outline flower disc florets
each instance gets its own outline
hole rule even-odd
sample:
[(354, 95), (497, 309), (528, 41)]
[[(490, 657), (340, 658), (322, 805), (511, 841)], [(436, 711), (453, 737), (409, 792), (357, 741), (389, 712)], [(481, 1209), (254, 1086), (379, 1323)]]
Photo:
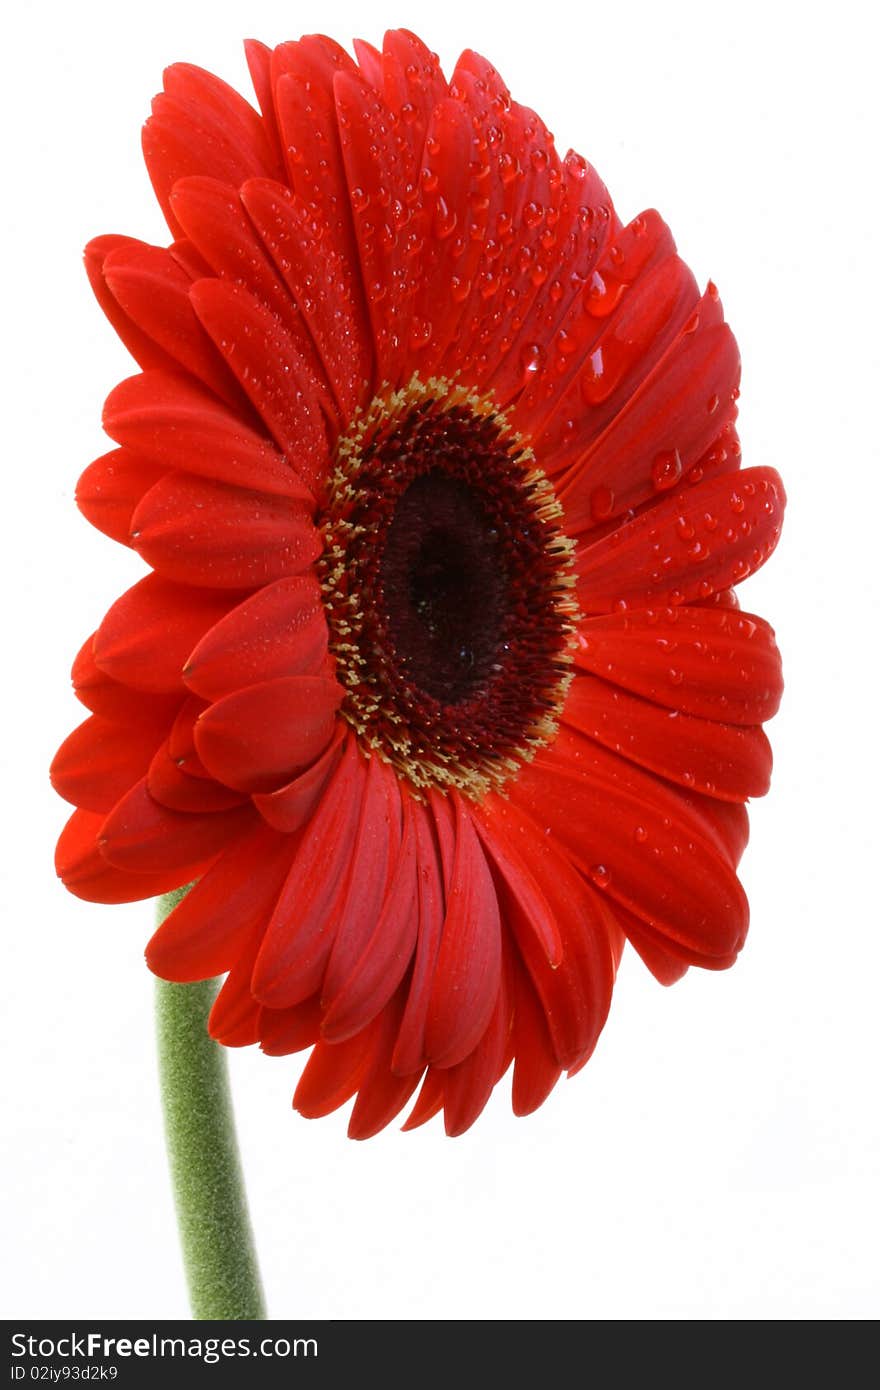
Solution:
[(390, 762), (415, 787), (457, 788), (476, 799), (499, 786), (553, 734), (570, 680), (570, 640), (576, 618), (572, 543), (562, 532), (562, 511), (531, 450), (490, 401), (446, 380), (413, 377), (404, 389), (377, 396), (338, 443), (326, 504), (322, 586), (339, 680), (347, 690), (342, 713), (366, 745)]

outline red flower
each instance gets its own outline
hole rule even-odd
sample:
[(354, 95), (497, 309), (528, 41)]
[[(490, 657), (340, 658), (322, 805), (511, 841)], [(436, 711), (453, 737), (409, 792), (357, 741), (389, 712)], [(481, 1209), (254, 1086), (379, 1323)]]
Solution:
[(52, 768), (56, 788), (78, 807), (59, 840), (57, 870), (73, 893), (100, 903), (143, 898), (198, 881), (150, 942), (148, 963), (162, 977), (183, 982), (228, 972), (209, 1023), (216, 1039), (280, 1054), (312, 1047), (294, 1103), (308, 1117), (330, 1112), (357, 1092), (349, 1133), (364, 1138), (389, 1123), (422, 1082), (409, 1127), (443, 1109), (449, 1134), (469, 1127), (513, 1058), (513, 1109), (525, 1114), (589, 1058), (604, 1023), (625, 938), (664, 984), (694, 965), (728, 967), (745, 941), (748, 907), (735, 870), (747, 838), (746, 799), (767, 790), (772, 756), (760, 724), (776, 711), (782, 683), (772, 629), (739, 609), (732, 587), (765, 562), (779, 535), (785, 494), (771, 468), (742, 470), (735, 432), (740, 357), (712, 284), (702, 296), (656, 212), (622, 225), (597, 174), (578, 154), (560, 157), (542, 120), (512, 100), (494, 68), (466, 51), (448, 82), (420, 40), (401, 30), (351, 57), (323, 36), (247, 52), (262, 115), (215, 77), (185, 64), (170, 68), (143, 135), (149, 173), (175, 240), (165, 248), (114, 235), (90, 243), (86, 265), (101, 306), (143, 370), (110, 394), (103, 425), (119, 446), (85, 470), (77, 499), (89, 521), (145, 558), (152, 571), (116, 602), (74, 662), (74, 687), (92, 715), (63, 745)]

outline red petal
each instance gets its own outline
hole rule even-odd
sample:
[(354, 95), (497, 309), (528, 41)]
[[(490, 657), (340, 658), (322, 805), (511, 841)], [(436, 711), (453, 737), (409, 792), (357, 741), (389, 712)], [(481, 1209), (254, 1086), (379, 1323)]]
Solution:
[(560, 161), (550, 132), (536, 113), (507, 98), (500, 102), (494, 96), (500, 81), (494, 71), (471, 72), (460, 61), (453, 74), (451, 91), (471, 109), (475, 132), (481, 137), (482, 151), (474, 173), (480, 201), (488, 200), (486, 235), (456, 339), (446, 357), (447, 370), (459, 369), (464, 377), (483, 387), (500, 360), (512, 347), (518, 329), (557, 260), (557, 240), (564, 189)]
[(317, 374), (324, 375), (312, 352), (307, 359), (281, 321), (244, 289), (212, 278), (197, 282), (190, 291), (196, 313), (235, 374), (267, 428), (302, 481), (315, 493), (329, 467), (329, 446), (322, 405), (330, 412), (331, 404)]
[[(251, 181), (242, 190), (242, 200), (262, 242), (274, 260), (306, 322), (343, 418), (349, 419), (358, 405), (364, 405), (373, 370), (371, 341), (359, 282), (354, 266), (334, 249), (329, 231), (316, 209), (290, 194), (290, 190), (274, 183)], [(315, 275), (315, 254), (319, 254), (323, 273)]]
[(94, 658), (97, 665), (113, 678), (141, 690), (157, 693), (182, 691), (182, 671), (187, 658), (199, 640), (242, 596), (231, 591), (191, 588), (173, 583), (151, 573), (122, 595), (107, 613), (94, 638)]
[(138, 457), (129, 450), (120, 448), (103, 455), (88, 466), (79, 479), (76, 490), (76, 502), (81, 512), (92, 525), (113, 539), (125, 545), (130, 545), (131, 519), (142, 497), (167, 472), (164, 466)]
[(205, 865), (188, 866), (182, 870), (174, 868), (154, 873), (127, 872), (109, 865), (98, 849), (97, 838), (106, 819), (104, 815), (78, 809), (69, 820), (58, 841), (55, 859), (56, 871), (67, 889), (77, 897), (96, 903), (115, 904), (151, 898), (178, 888), (202, 871)]
[(109, 864), (133, 872), (160, 873), (168, 869), (188, 869), (212, 858), (253, 824), (255, 814), (251, 806), (210, 814), (188, 814), (171, 811), (155, 802), (142, 779), (116, 806), (104, 822), (99, 838), (99, 848)]
[[(617, 235), (621, 227), (606, 189), (593, 168), (579, 155), (570, 151), (562, 162), (562, 193), (552, 265), (542, 261), (549, 273), (544, 279), (540, 270), (537, 291), (521, 325), (511, 337), (511, 344), (490, 377), (490, 387), (502, 406), (523, 391), (515, 410), (515, 418), (523, 420), (524, 428), (537, 419), (536, 398), (530, 386), (542, 383), (537, 398), (546, 403), (555, 398), (562, 359), (571, 359), (577, 338), (572, 332), (572, 319), (576, 324), (582, 316), (582, 294), (593, 273), (607, 243)], [(544, 345), (555, 345), (555, 360), (548, 361)]]
[(161, 347), (178, 364), (219, 396), (235, 405), (240, 404), (240, 392), (194, 313), (189, 297), (192, 279), (182, 268), (169, 249), (140, 242), (132, 242), (109, 252), (103, 263), (103, 276), (108, 289), (130, 319)]
[[(451, 873), (454, 850), (451, 816), (447, 799), (435, 793), (427, 803), (411, 803), (413, 829), (416, 841), (418, 899), (418, 933), (409, 992), (391, 1065), (398, 1075), (420, 1074), (426, 1063), (424, 1036), (432, 985), (445, 914), (444, 867), (438, 840), (445, 842), (444, 857)], [(440, 828), (447, 818), (450, 824), (441, 837)]]
[(280, 141), (275, 117), (272, 93), (271, 67), (272, 51), (269, 47), (257, 40), (246, 40), (244, 45), (248, 69), (263, 119), (265, 129), (274, 151), (280, 151)]
[(258, 1042), (262, 1009), (250, 992), (250, 981), (254, 959), (259, 947), (260, 933), (258, 929), (253, 931), (234, 963), (215, 1001), (208, 1018), (208, 1033), (217, 1041), (229, 1047), (249, 1046)]
[(418, 169), (409, 146), (397, 137), (395, 118), (376, 91), (367, 86), (358, 75), (340, 71), (334, 79), (337, 118), (355, 228), (361, 272), (372, 324), (378, 378), (400, 386), (408, 377), (413, 294), (419, 281), (420, 266), (418, 257), (424, 235), (420, 208), (414, 195)]
[(146, 957), (149, 968), (162, 978), (183, 983), (205, 979), (229, 970), (247, 943), (248, 937), (271, 913), (289, 867), (293, 846), (291, 840), (260, 826), (221, 855), (158, 928), (147, 946)]
[(147, 788), (153, 798), (168, 809), (186, 812), (210, 812), (229, 809), (244, 802), (244, 796), (223, 786), (211, 778), (188, 773), (171, 754), (167, 740), (157, 751), (147, 770)]
[(384, 1009), (378, 1021), (369, 1064), (360, 1078), (357, 1097), (348, 1126), (349, 1138), (361, 1140), (371, 1137), (387, 1125), (407, 1102), (418, 1084), (420, 1073), (402, 1077), (397, 1076), (391, 1071), (390, 1062), (402, 1010), (402, 991), (396, 995)]
[(316, 1118), (329, 1114), (347, 1101), (358, 1088), (369, 1067), (373, 1048), (380, 1026), (380, 1020), (376, 1020), (365, 1032), (340, 1044), (330, 1044), (322, 1040), (317, 1043), (303, 1072), (293, 1097), (293, 1107), (307, 1118)]
[[(272, 59), (275, 106), (287, 168), (287, 182), (294, 192), (315, 214), (324, 230), (323, 241), (345, 266), (358, 267), (357, 249), (353, 232), (345, 171), (341, 153), (332, 82), (338, 69), (355, 71), (352, 59), (340, 49), (330, 49), (310, 37), (299, 43), (287, 43), (275, 48)], [(358, 284), (356, 291), (359, 297), (362, 292)]]
[(296, 771), (305, 768), (321, 753), (333, 734), (335, 712), (344, 694), (338, 683), (319, 676), (282, 677), (254, 685), (222, 698), (201, 715), (195, 727), (196, 750), (208, 771), (226, 785), (244, 791), (264, 791), (288, 781)]
[[(482, 812), (487, 833), (517, 845), (556, 921), (562, 941), (562, 963), (552, 968), (527, 923), (523, 929), (520, 904), (504, 883), (499, 888), (505, 922), (514, 934), (523, 960), (543, 1007), (558, 1065), (568, 1067), (592, 1052), (608, 1016), (620, 942), (620, 930), (600, 895), (585, 883), (559, 845), (552, 844), (541, 828), (548, 821), (533, 821), (508, 801), (494, 795), (485, 801)], [(560, 798), (557, 813), (570, 818), (572, 807)]]
[(321, 539), (302, 503), (245, 490), (178, 472), (165, 475), (142, 499), (132, 519), (132, 542), (144, 560), (168, 579), (215, 588), (243, 589), (269, 583), (283, 576), (305, 571), (321, 552)]
[(404, 29), (385, 32), (381, 61), (382, 89), (387, 105), (400, 119), (400, 134), (408, 142), (414, 159), (419, 160), (422, 156), (427, 126), (434, 107), (448, 92), (448, 85), (440, 68), (438, 59), (414, 33)]
[(449, 1069), (444, 1079), (444, 1119), (446, 1134), (450, 1137), (457, 1137), (467, 1131), (483, 1110), (494, 1088), (509, 1064), (508, 1044), (512, 1026), (512, 998), (505, 971), (502, 975), (496, 1004), (488, 1026), (473, 1052), (461, 1062)]
[(405, 1132), (423, 1125), (441, 1110), (444, 1102), (444, 1082), (445, 1074), (443, 1070), (431, 1067), (426, 1074), (416, 1102), (405, 1123), (401, 1128)]
[(143, 130), (143, 150), (151, 182), (169, 225), (176, 236), (179, 230), (170, 205), (170, 193), (178, 180), (189, 175), (207, 175), (237, 187), (249, 177), (277, 177), (276, 157), (258, 115), (236, 91), (211, 74), (187, 64), (177, 64), (165, 71), (165, 93), (154, 100), (152, 115)]
[[(432, 151), (421, 174), (420, 198), (425, 239), (424, 258), (416, 274), (409, 276), (411, 302), (405, 343), (418, 362), (419, 370), (425, 377), (439, 370), (445, 353), (455, 337), (476, 277), (485, 239), (490, 207), (479, 182), (482, 131), (474, 129), (472, 113), (461, 101), (448, 98), (438, 104), (429, 124), (425, 150)], [(439, 284), (448, 288), (442, 297), (435, 290)]]
[(447, 908), (432, 984), (425, 1031), (426, 1053), (433, 1064), (447, 1068), (463, 1060), (474, 1049), (487, 1028), (497, 1001), (501, 968), (501, 927), (497, 897), (491, 874), (470, 816), (455, 794), (455, 856), (447, 893)]
[(346, 725), (338, 721), (331, 743), (312, 765), (276, 792), (253, 795), (254, 804), (266, 822), (279, 831), (290, 833), (298, 829), (310, 819), (321, 800), (326, 783), (340, 761), (348, 734)]
[[(322, 1005), (333, 1014), (332, 1004), (342, 995), (340, 1011), (331, 1018), (329, 1029), (322, 1025), (322, 1032), (329, 1042), (358, 1031), (371, 1020), (364, 1018), (358, 1026), (345, 1030), (347, 986), (357, 995), (357, 984), (352, 985), (352, 977), (373, 936), (382, 924), (383, 911), (394, 888), (395, 865), (401, 851), (402, 817), (400, 788), (395, 772), (381, 759), (373, 756), (368, 764), (357, 836), (352, 852), (347, 895), (338, 915), (337, 928), (322, 987)], [(389, 997), (402, 975), (402, 970), (382, 1002)]]
[(515, 1058), (512, 1093), (512, 1107), (515, 1115), (522, 1116), (532, 1113), (542, 1104), (552, 1090), (562, 1072), (549, 1033), (545, 1016), (526, 971), (520, 967), (515, 970), (514, 1044)]
[(134, 690), (110, 678), (95, 663), (93, 650), (95, 634), (84, 643), (74, 662), (71, 675), (76, 697), (90, 710), (106, 718), (128, 726), (147, 725), (156, 729), (159, 738), (175, 719), (181, 702), (179, 694), (153, 695)]
[(655, 933), (640, 920), (629, 913), (618, 904), (615, 908), (615, 912), (628, 939), (644, 963), (658, 981), (665, 986), (673, 985), (686, 974), (689, 968), (689, 962), (680, 955), (669, 951), (662, 937)]
[(779, 475), (771, 468), (756, 468), (732, 475), (723, 475), (672, 495), (581, 552), (578, 557), (578, 599), (586, 613), (607, 613), (616, 607), (676, 604), (708, 596), (741, 581), (762, 566), (774, 549), (780, 534), (785, 495)]
[[(358, 957), (351, 963), (353, 951), (346, 951), (348, 975), (337, 985), (331, 976), (343, 941), (342, 933), (337, 936), (324, 987), (324, 996), (327, 1002), (321, 1033), (329, 1041), (341, 1041), (364, 1028), (388, 1002), (400, 983), (410, 963), (418, 931), (416, 838), (410, 799), (403, 797), (404, 831), (392, 878), (388, 883), (381, 908), (372, 921), (365, 924), (369, 933)], [(341, 964), (337, 972), (341, 978), (344, 971)]]
[(190, 656), (184, 672), (187, 686), (208, 700), (215, 700), (246, 686), (282, 676), (317, 674), (326, 656), (328, 636), (319, 583), (311, 574), (280, 579), (268, 585), (238, 606), (206, 633)]
[(511, 788), (516, 801), (541, 826), (548, 826), (574, 863), (600, 887), (673, 942), (704, 957), (729, 957), (742, 947), (748, 924), (748, 904), (730, 865), (710, 840), (710, 831), (693, 814), (687, 803), (666, 785), (563, 729), (553, 746), (553, 758), (539, 758), (522, 772)]
[(475, 816), (474, 821), (497, 881), (503, 882), (506, 892), (516, 903), (515, 920), (519, 927), (531, 933), (553, 969), (562, 962), (563, 948), (558, 926), (546, 899), (528, 869), (526, 863), (500, 828), (494, 823), (489, 830), (480, 816)]
[(91, 287), (105, 315), (124, 345), (143, 369), (180, 370), (177, 361), (162, 349), (152, 338), (133, 322), (110, 291), (104, 279), (103, 269), (106, 257), (122, 248), (143, 246), (136, 239), (115, 235), (104, 235), (89, 241), (84, 253), (84, 264)]
[(284, 323), (302, 353), (311, 349), (308, 333), (299, 313), (265, 253), (243, 208), (239, 191), (215, 180), (206, 178), (187, 178), (176, 183), (171, 196), (171, 205), (178, 221), (215, 275), (241, 286)]
[(760, 618), (734, 610), (679, 607), (618, 613), (587, 621), (580, 630), (574, 656), (577, 666), (668, 708), (712, 720), (745, 725), (761, 724), (776, 712), (783, 691), (780, 660), (772, 628)]
[(146, 772), (161, 736), (149, 725), (130, 728), (109, 721), (99, 716), (93, 716), (77, 728), (64, 742), (53, 760), (50, 775), (55, 790), (68, 801), (87, 810), (108, 813), (116, 803)]
[[(650, 501), (659, 493), (675, 487), (717, 439), (723, 427), (735, 418), (740, 368), (739, 351), (729, 327), (723, 322), (720, 302), (708, 292), (681, 330), (678, 337), (634, 394), (628, 394), (625, 383), (618, 387), (627, 363), (627, 343), (615, 344), (615, 352), (592, 359), (581, 390), (599, 399), (598, 434), (575, 435), (558, 460), (572, 463), (558, 487), (569, 534), (579, 534), (595, 523), (598, 497), (602, 498), (601, 515), (608, 517)], [(540, 443), (541, 450), (554, 451), (553, 426)], [(556, 431), (566, 431), (565, 408), (557, 419)]]
[(319, 1040), (320, 1032), (321, 1009), (319, 999), (316, 995), (291, 1008), (282, 1010), (273, 1010), (262, 1007), (260, 1017), (260, 1044), (262, 1051), (271, 1056), (283, 1056), (312, 1046)]
[(716, 797), (738, 801), (767, 793), (773, 758), (768, 741), (761, 728), (714, 722), (666, 709), (587, 675), (578, 675), (570, 689), (562, 715), (564, 721), (613, 750), (672, 781)]
[(291, 870), (268, 928), (254, 969), (253, 992), (269, 1008), (286, 1008), (301, 1002), (319, 989), (347, 892), (366, 776), (366, 765), (353, 739), (347, 745), (314, 816), (301, 835)]
[(202, 388), (171, 372), (150, 371), (123, 381), (108, 397), (103, 414), (104, 429), (114, 439), (169, 470), (178, 469), (242, 487), (307, 501), (311, 494), (267, 438), (250, 428), (240, 417)]

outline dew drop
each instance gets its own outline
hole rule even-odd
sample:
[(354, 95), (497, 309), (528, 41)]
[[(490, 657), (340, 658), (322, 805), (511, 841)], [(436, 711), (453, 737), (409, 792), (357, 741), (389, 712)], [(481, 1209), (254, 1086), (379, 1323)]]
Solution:
[(541, 370), (544, 362), (544, 351), (537, 343), (531, 343), (524, 346), (520, 355), (520, 363), (525, 382)]
[(423, 319), (415, 319), (411, 325), (410, 334), (410, 347), (414, 349), (422, 348), (430, 342), (433, 330), (431, 322)]
[(590, 499), (590, 509), (592, 518), (598, 522), (606, 520), (610, 517), (613, 511), (615, 498), (612, 490), (606, 486), (600, 486), (593, 490)]
[(657, 454), (654, 459), (651, 469), (651, 477), (653, 486), (656, 491), (663, 491), (675, 486), (682, 476), (682, 462), (678, 450), (668, 450)]

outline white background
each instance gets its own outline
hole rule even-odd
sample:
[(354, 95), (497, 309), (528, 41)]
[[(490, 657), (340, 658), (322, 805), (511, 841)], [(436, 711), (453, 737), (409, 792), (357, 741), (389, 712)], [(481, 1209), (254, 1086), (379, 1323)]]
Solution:
[(254, 35), (272, 44), (317, 27), (344, 42), (402, 23), (420, 32), (449, 68), (462, 47), (477, 47), (495, 62), (515, 94), (600, 170), (625, 221), (647, 206), (659, 206), (699, 279), (716, 279), (744, 357), (741, 427), (746, 464), (779, 466), (790, 495), (786, 532), (775, 559), (740, 595), (775, 624), (786, 663), (787, 697), (770, 731), (777, 757), (771, 796), (756, 806), (742, 875), (752, 903), (752, 934), (739, 964), (725, 975), (694, 972), (666, 991), (627, 953), (609, 1024), (590, 1065), (527, 1120), (511, 1117), (506, 1081), (469, 1135), (449, 1142), (437, 1121), (409, 1136), (392, 1129), (362, 1145), (345, 1139), (345, 1113), (308, 1123), (289, 1109), (301, 1058), (269, 1060), (253, 1049), (230, 1057), (240, 1133), (271, 1312), (276, 1317), (491, 1319), (863, 1319), (877, 1316), (878, 1170), (877, 648), (878, 348), (875, 46), (865, 28), (869, 5), (666, 3), (437, 3), (201, 4), (155, 0), (144, 7), (91, 1), (16, 8), (4, 72), (3, 480), (3, 936), (5, 1317), (187, 1317), (162, 1141), (151, 1029), (152, 981), (141, 960), (152, 907), (96, 908), (69, 897), (54, 880), (51, 851), (67, 812), (48, 787), (46, 769), (56, 746), (82, 715), (67, 685), (70, 659), (112, 600), (140, 574), (139, 562), (89, 528), (72, 505), (80, 469), (108, 447), (98, 426), (103, 395), (133, 368), (91, 298), (78, 258), (88, 237), (107, 230), (163, 239), (139, 152), (139, 129), (166, 62), (192, 60), (248, 90), (240, 39)]

